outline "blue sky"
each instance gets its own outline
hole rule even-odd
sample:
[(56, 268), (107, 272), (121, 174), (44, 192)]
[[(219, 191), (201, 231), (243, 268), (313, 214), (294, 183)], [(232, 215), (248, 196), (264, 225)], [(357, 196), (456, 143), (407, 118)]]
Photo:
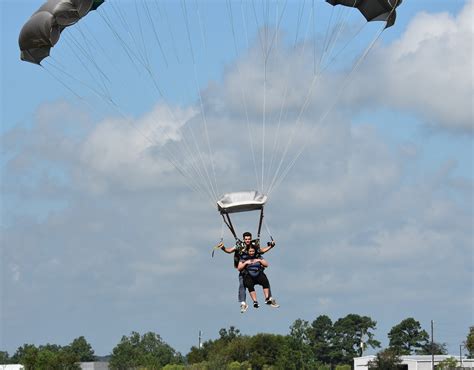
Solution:
[[(436, 340), (445, 343), (454, 355), (474, 322), (473, 287), (473, 52), (473, 1), (404, 1), (397, 11), (397, 24), (382, 33), (353, 75), (340, 69), (352, 65), (359, 52), (372, 43), (383, 24), (365, 24), (357, 12), (332, 13), (345, 21), (340, 43), (334, 43), (337, 59), (316, 78), (314, 72), (320, 44), (326, 29), (336, 35), (338, 22), (325, 28), (332, 9), (319, 2), (314, 21), (308, 1), (298, 22), (302, 2), (290, 1), (283, 13), (283, 1), (271, 2), (267, 14), (259, 2), (254, 12), (251, 3), (232, 2), (235, 43), (226, 6), (216, 2), (186, 2), (187, 20), (181, 7), (166, 1), (154, 10), (156, 29), (165, 52), (163, 56), (142, 12), (143, 30), (139, 29), (133, 2), (116, 1), (130, 20), (129, 30), (116, 23), (120, 42), (103, 20), (118, 15), (109, 1), (65, 32), (42, 68), (19, 60), (18, 37), (21, 27), (42, 1), (1, 1), (2, 221), (2, 257), (0, 349), (13, 353), (22, 343), (68, 343), (83, 334), (99, 354), (108, 354), (121, 337), (133, 331), (157, 331), (170, 345), (185, 354), (196, 343), (198, 330), (204, 331), (205, 339), (215, 338), (220, 328), (235, 325), (246, 335), (259, 332), (288, 333), (288, 327), (298, 318), (311, 321), (323, 313), (335, 320), (351, 312), (370, 316), (378, 322), (376, 336), (386, 346), (388, 330), (406, 317), (415, 317), (427, 331), (431, 320), (435, 320)], [(211, 260), (209, 251), (223, 235), (220, 217), (212, 203), (225, 192), (254, 188), (267, 191), (275, 174), (277, 180), (266, 209), (266, 221), (278, 247), (269, 254), (268, 275), (281, 308), (273, 311), (261, 309), (240, 316), (236, 300), (237, 276), (227, 255), (218, 254)], [(145, 49), (154, 72), (148, 73), (139, 60), (130, 61), (122, 45), (133, 45), (136, 54)], [(256, 229), (256, 214), (236, 216), (238, 232)], [(361, 35), (339, 54), (336, 49), (363, 25)], [(99, 76), (102, 70), (110, 81), (108, 94), (94, 94), (103, 86)], [(76, 42), (90, 44), (89, 58), (74, 50)], [(224, 230), (225, 243), (232, 243), (231, 235)]]

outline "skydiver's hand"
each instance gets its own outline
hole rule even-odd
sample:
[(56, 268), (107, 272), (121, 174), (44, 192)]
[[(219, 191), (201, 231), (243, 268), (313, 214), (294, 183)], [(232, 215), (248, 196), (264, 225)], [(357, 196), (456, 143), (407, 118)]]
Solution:
[(267, 242), (267, 246), (272, 247), (272, 249), (275, 245), (276, 244), (274, 240), (270, 241), (272, 242)]

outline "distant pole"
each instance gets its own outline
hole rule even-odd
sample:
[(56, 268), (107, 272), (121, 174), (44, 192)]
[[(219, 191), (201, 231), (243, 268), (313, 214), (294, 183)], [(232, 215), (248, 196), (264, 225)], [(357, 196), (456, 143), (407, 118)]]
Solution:
[(202, 332), (203, 331), (199, 330), (198, 341), (198, 349), (201, 349), (201, 344)]
[(431, 348), (432, 366), (432, 370), (434, 370), (434, 323), (432, 319), (431, 322)]
[(461, 343), (459, 346), (459, 351), (460, 365), (461, 369), (463, 367), (462, 356), (462, 349), (463, 345)]

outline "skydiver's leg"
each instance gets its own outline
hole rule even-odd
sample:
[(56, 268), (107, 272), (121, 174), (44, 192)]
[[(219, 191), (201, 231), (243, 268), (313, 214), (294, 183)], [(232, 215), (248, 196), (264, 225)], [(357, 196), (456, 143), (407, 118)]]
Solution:
[(253, 278), (249, 275), (245, 275), (244, 278), (244, 283), (245, 287), (249, 290), (249, 293), (253, 302), (253, 306), (256, 308), (260, 307), (259, 306), (257, 299), (254, 284), (255, 286), (255, 282)]
[(270, 286), (269, 281), (266, 275), (262, 272), (263, 273), (260, 273), (256, 279), (258, 284), (262, 286), (266, 302), (271, 296), (270, 293)]
[(239, 273), (239, 282), (238, 295), (238, 299), (240, 303), (245, 303), (246, 299), (246, 290), (244, 285), (244, 281), (242, 273)]
[(257, 299), (255, 290), (254, 290), (250, 292), (249, 293), (254, 303), (257, 302)]

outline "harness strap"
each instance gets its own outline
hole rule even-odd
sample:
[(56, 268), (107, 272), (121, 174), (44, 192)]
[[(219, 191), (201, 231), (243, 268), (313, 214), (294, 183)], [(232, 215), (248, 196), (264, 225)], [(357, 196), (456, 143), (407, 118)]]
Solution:
[(235, 231), (231, 221), (230, 217), (228, 213), (221, 213), (222, 219), (223, 217), (224, 222), (227, 226), (231, 232), (235, 239), (236, 240), (238, 240), (238, 238)]
[(263, 206), (262, 206), (260, 214), (259, 224), (258, 227), (257, 238), (259, 241), (260, 237), (261, 231), (264, 215)]

